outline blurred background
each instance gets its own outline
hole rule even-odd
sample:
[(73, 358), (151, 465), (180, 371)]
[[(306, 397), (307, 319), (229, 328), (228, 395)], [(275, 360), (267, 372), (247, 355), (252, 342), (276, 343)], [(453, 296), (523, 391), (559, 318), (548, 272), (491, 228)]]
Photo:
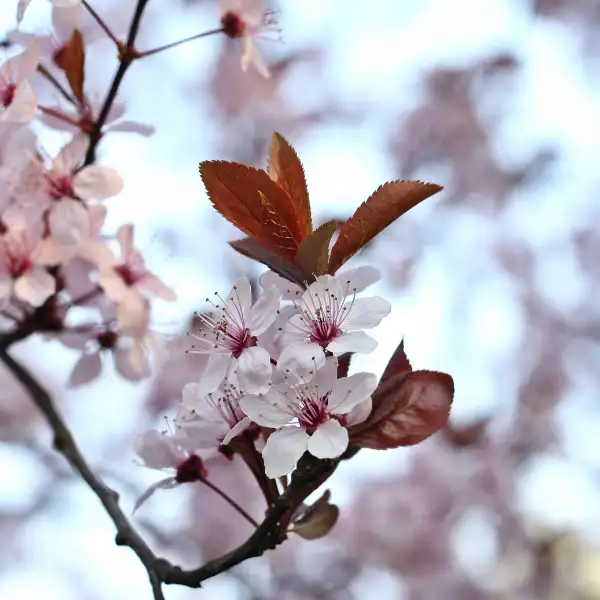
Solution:
[[(66, 389), (77, 355), (52, 340), (29, 340), (13, 350), (51, 389), (90, 463), (120, 492), (129, 513), (138, 494), (160, 476), (135, 464), (132, 445), (136, 435), (174, 412), (182, 385), (196, 378), (194, 358), (183, 354), (192, 314), (212, 291), (226, 292), (236, 276), (258, 277), (262, 269), (225, 245), (240, 235), (211, 209), (198, 176), (198, 161), (221, 158), (264, 167), (272, 130), (280, 131), (296, 148), (304, 164), (316, 223), (333, 218), (344, 220), (381, 182), (404, 178), (432, 181), (446, 188), (379, 236), (353, 263), (378, 265), (384, 277), (372, 290), (394, 302), (394, 311), (374, 333), (381, 344), (373, 354), (354, 361), (354, 368), (381, 372), (401, 337), (413, 367), (444, 371), (453, 375), (456, 389), (451, 425), (416, 448), (379, 452), (364, 450), (326, 482), (343, 513), (331, 535), (319, 541), (290, 540), (279, 549), (207, 582), (201, 591), (165, 587), (168, 600), (196, 597), (233, 600), (358, 599), (396, 600), (600, 600), (600, 170), (600, 3), (596, 0), (280, 0), (277, 19), (282, 32), (256, 42), (272, 72), (271, 79), (240, 71), (237, 43), (217, 35), (138, 61), (127, 74), (120, 99), (127, 103), (126, 118), (155, 126), (153, 137), (114, 132), (101, 143), (98, 161), (120, 170), (126, 191), (108, 202), (108, 231), (134, 221), (137, 241), (152, 269), (178, 292), (178, 304), (155, 307), (154, 326), (170, 349), (169, 362), (152, 380), (136, 384), (123, 381), (106, 362), (101, 380), (79, 390)], [(115, 600), (152, 597), (145, 572), (130, 550), (115, 547), (113, 528), (96, 499), (50, 449), (48, 431), (16, 383), (4, 374), (0, 399), (0, 594), (1, 600)], [(231, 549), (249, 534), (248, 526), (208, 490), (184, 487), (155, 495), (134, 518), (156, 551), (188, 567)], [(143, 50), (217, 27), (220, 14), (215, 0), (151, 0), (143, 21), (138, 47)], [(101, 101), (116, 69), (113, 47), (87, 15), (83, 32), (88, 43), (87, 94)], [(210, 474), (259, 519), (264, 508), (255, 485), (238, 464), (221, 458), (209, 462)], [(116, 33), (126, 33), (134, 5), (132, 0), (89, 0)], [(21, 28), (48, 34), (50, 4), (35, 0)], [(51, 150), (62, 146), (69, 135), (39, 127), (40, 140)], [(0, 21), (5, 31), (15, 27), (16, 0), (0, 4)], [(56, 94), (39, 79), (41, 101), (58, 102)]]

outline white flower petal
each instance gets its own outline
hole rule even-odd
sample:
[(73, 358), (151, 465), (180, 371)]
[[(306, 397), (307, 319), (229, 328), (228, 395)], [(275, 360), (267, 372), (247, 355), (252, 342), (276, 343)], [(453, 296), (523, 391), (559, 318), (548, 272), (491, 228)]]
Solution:
[(70, 388), (77, 388), (90, 382), (99, 377), (101, 373), (102, 363), (99, 352), (94, 352), (96, 353), (82, 355), (75, 365), (71, 373), (68, 384)]
[(94, 199), (101, 200), (115, 196), (121, 192), (123, 188), (123, 180), (115, 170), (111, 168), (99, 165), (88, 165), (76, 174), (73, 179), (73, 188), (76, 194), (85, 200), (90, 200)]
[(296, 385), (302, 383), (307, 383), (314, 377), (315, 373), (325, 365), (326, 359), (324, 352), (320, 345), (316, 343), (306, 343), (304, 344), (295, 344), (287, 346), (282, 351), (278, 361), (273, 382), (276, 384), (286, 382), (290, 385)]
[(345, 290), (347, 286), (350, 293), (360, 293), (369, 286), (381, 279), (381, 272), (376, 268), (372, 266), (363, 266), (343, 271), (335, 276)]
[(203, 450), (217, 447), (221, 438), (230, 430), (225, 421), (205, 421), (199, 420), (195, 421), (184, 422), (178, 421), (181, 427), (180, 432), (184, 434), (188, 439), (187, 445), (191, 448), (199, 450)]
[(326, 458), (335, 458), (339, 456), (347, 449), (349, 438), (347, 429), (340, 424), (336, 419), (330, 419), (319, 426), (308, 441), (308, 451), (317, 458), (325, 459)]
[(170, 302), (176, 301), (177, 297), (173, 290), (163, 283), (159, 278), (152, 274), (146, 274), (139, 283), (139, 286), (147, 290), (157, 297)]
[(237, 366), (236, 373), (241, 389), (248, 393), (256, 394), (265, 393), (269, 390), (269, 384), (271, 380), (272, 370), (269, 353), (263, 348), (255, 346), (245, 349), (237, 360)]
[(228, 313), (235, 322), (240, 323), (248, 321), (252, 303), (251, 287), (248, 278), (244, 277), (240, 277), (231, 289), (226, 299), (225, 304)]
[(198, 382), (198, 396), (205, 396), (214, 391), (220, 386), (224, 379), (229, 365), (232, 359), (231, 355), (226, 353), (216, 353), (210, 354), (205, 368)]
[(134, 450), (141, 459), (146, 467), (156, 469), (175, 468), (187, 458), (179, 446), (176, 439), (171, 436), (166, 435), (154, 430), (149, 430), (139, 436), (134, 443)]
[(343, 414), (350, 412), (355, 406), (369, 398), (377, 386), (377, 376), (371, 373), (360, 372), (349, 377), (336, 380), (332, 385), (328, 408), (330, 413)]
[(134, 253), (134, 226), (131, 224), (121, 225), (117, 231), (116, 236), (118, 242), (121, 250), (121, 254), (124, 261), (127, 262), (128, 258)]
[(346, 426), (350, 427), (366, 420), (372, 411), (372, 399), (370, 396), (368, 399), (356, 405), (350, 412), (346, 414)]
[(264, 290), (266, 290), (274, 285), (280, 290), (283, 300), (295, 300), (300, 298), (304, 291), (300, 286), (287, 280), (270, 270), (268, 270), (260, 276), (259, 281)]
[(277, 428), (287, 424), (294, 418), (294, 414), (290, 407), (290, 398), (277, 390), (271, 389), (269, 392), (261, 396), (251, 395), (246, 395), (241, 398), (239, 403), (242, 410), (252, 421), (263, 427)]
[(265, 469), (266, 477), (273, 478), (281, 477), (293, 471), (298, 461), (307, 449), (309, 438), (308, 434), (301, 428), (292, 427), (274, 431), (268, 438), (262, 453)]
[(100, 274), (98, 281), (108, 299), (117, 302), (121, 301), (127, 294), (129, 288), (128, 287), (118, 273), (111, 268), (110, 268)]
[(330, 391), (337, 380), (337, 370), (338, 362), (335, 357), (327, 357), (324, 366), (318, 371), (313, 379), (309, 384), (309, 386), (317, 386), (320, 391), (324, 393)]
[(250, 330), (252, 334), (257, 336), (261, 334), (275, 321), (280, 304), (281, 294), (277, 287), (272, 286), (261, 296), (250, 310), (247, 326)]
[(349, 313), (344, 320), (342, 326), (342, 330), (352, 330), (373, 328), (379, 324), (383, 318), (391, 312), (391, 304), (386, 300), (380, 297), (370, 297), (366, 298), (358, 298), (347, 302), (344, 306)]
[(79, 133), (73, 137), (71, 141), (63, 147), (53, 162), (53, 169), (62, 174), (70, 174), (79, 164), (83, 159), (89, 146), (89, 138), (87, 134)]
[(34, 307), (40, 307), (56, 290), (56, 280), (43, 268), (35, 265), (30, 271), (16, 280), (14, 286), (15, 295), (21, 299), (27, 302)]
[(115, 263), (115, 257), (110, 248), (103, 242), (94, 241), (90, 239), (84, 241), (76, 247), (75, 251), (78, 256), (88, 261), (101, 269), (109, 267)]
[(226, 445), (230, 443), (232, 439), (250, 427), (251, 423), (252, 423), (249, 417), (245, 417), (235, 425), (229, 431), (222, 440), (222, 444)]
[(162, 489), (170, 489), (178, 485), (177, 480), (173, 477), (169, 477), (158, 482), (152, 485), (136, 500), (132, 514), (136, 512), (157, 490)]
[(192, 382), (185, 385), (182, 390), (182, 402), (185, 406), (195, 407), (200, 397), (198, 393), (199, 387), (198, 383)]
[(149, 124), (134, 122), (135, 121), (122, 120), (106, 129), (113, 132), (135, 133), (145, 137), (151, 137), (156, 131), (155, 127)]
[(0, 307), (8, 303), (13, 292), (14, 282), (12, 278), (7, 276), (0, 276)]
[(91, 229), (89, 213), (85, 207), (79, 202), (75, 200), (65, 198), (56, 203), (50, 211), (48, 219), (51, 234), (58, 241), (66, 246), (77, 245), (89, 238)]
[(27, 123), (35, 117), (37, 109), (37, 99), (31, 87), (27, 81), (24, 81), (18, 85), (15, 91), (14, 97), (11, 103), (7, 108), (0, 116), (2, 121), (16, 123)]
[(352, 331), (350, 332), (346, 332), (329, 343), (326, 349), (335, 354), (349, 352), (355, 352), (363, 354), (371, 353), (378, 345), (376, 340), (364, 332), (362, 331)]

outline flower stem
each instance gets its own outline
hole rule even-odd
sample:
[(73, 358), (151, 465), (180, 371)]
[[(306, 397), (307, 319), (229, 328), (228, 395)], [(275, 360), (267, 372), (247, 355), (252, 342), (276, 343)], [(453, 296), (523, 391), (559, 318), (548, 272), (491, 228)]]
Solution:
[(220, 496), (233, 508), (243, 517), (257, 529), (259, 528), (259, 524), (236, 502), (222, 490), (206, 478), (202, 478), (200, 481)]
[(37, 71), (55, 87), (55, 88), (68, 102), (77, 107), (80, 105), (77, 101), (65, 88), (54, 76), (44, 65), (38, 64)]
[(149, 50), (137, 53), (137, 57), (140, 58), (147, 57), (178, 46), (197, 39), (224, 32), (222, 28), (219, 28), (191, 36), (187, 38), (165, 45)]
[(116, 45), (119, 49), (121, 47), (121, 43), (105, 22), (87, 1), (88, 0), (82, 0), (82, 3), (87, 10), (97, 23), (103, 30), (106, 34)]
[(38, 109), (42, 112), (53, 117), (69, 124), (79, 129), (81, 129), (80, 123), (68, 116), (54, 109), (45, 107), (38, 104)]

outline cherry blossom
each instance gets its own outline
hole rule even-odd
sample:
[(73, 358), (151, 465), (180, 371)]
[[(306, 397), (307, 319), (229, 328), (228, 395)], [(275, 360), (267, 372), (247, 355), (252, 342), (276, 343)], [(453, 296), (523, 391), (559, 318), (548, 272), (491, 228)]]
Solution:
[(361, 372), (345, 378), (337, 379), (337, 359), (331, 357), (326, 359), (324, 366), (316, 372), (312, 379), (299, 385), (274, 385), (265, 395), (246, 395), (239, 400), (242, 409), (257, 425), (277, 429), (269, 437), (262, 453), (267, 477), (274, 478), (291, 473), (300, 458), (307, 450), (318, 459), (339, 457), (347, 449), (349, 437), (347, 427), (365, 420), (371, 411), (371, 395), (377, 385), (377, 378), (374, 374)]
[(33, 257), (36, 242), (33, 234), (24, 229), (14, 228), (0, 239), (0, 301), (5, 304), (9, 302), (12, 294), (34, 307), (40, 306), (56, 291), (56, 281), (43, 267), (36, 263)]
[(107, 297), (112, 300), (118, 302), (132, 289), (141, 292), (146, 291), (157, 297), (170, 301), (177, 300), (174, 292), (152, 273), (146, 269), (142, 255), (133, 247), (133, 225), (122, 225), (117, 232), (117, 238), (121, 251), (121, 262), (106, 267), (100, 274), (99, 282)]
[(37, 100), (33, 91), (27, 80), (30, 75), (36, 70), (39, 58), (39, 49), (34, 41), (25, 51), (6, 60), (0, 67), (0, 122), (28, 123), (35, 116), (37, 109)]
[(88, 137), (82, 134), (74, 137), (60, 152), (48, 168), (35, 159), (23, 175), (24, 180), (16, 185), (15, 193), (23, 204), (42, 202), (42, 208), (48, 210), (48, 223), (51, 235), (60, 243), (66, 245), (77, 245), (90, 236), (91, 218), (85, 204), (93, 200), (102, 200), (117, 195), (122, 189), (122, 179), (114, 169), (99, 165), (88, 165), (75, 172), (86, 153), (89, 143)]
[[(373, 267), (361, 267), (351, 271), (333, 276), (329, 275), (319, 276), (298, 299), (293, 300), (298, 313), (293, 315), (285, 326), (285, 337), (288, 343), (306, 343), (326, 349), (335, 354), (347, 352), (371, 353), (378, 343), (361, 329), (375, 328), (392, 309), (389, 302), (379, 297), (356, 298), (357, 293), (376, 280), (378, 274)], [(298, 291), (288, 287), (287, 298), (292, 299)], [(273, 278), (269, 276), (267, 281)]]
[(202, 460), (195, 452), (195, 440), (179, 427), (176, 431), (170, 430), (161, 433), (155, 430), (150, 430), (139, 436), (134, 445), (135, 451), (142, 461), (144, 466), (165, 472), (170, 473), (169, 477), (161, 480), (149, 487), (138, 499), (135, 504), (134, 512), (154, 494), (158, 489), (170, 489), (182, 484), (205, 480), (207, 473)]
[(199, 342), (191, 347), (190, 352), (210, 354), (205, 370), (205, 374), (200, 381), (199, 394), (205, 395), (216, 390), (225, 377), (235, 376), (240, 387), (250, 393), (262, 393), (268, 390), (272, 372), (271, 358), (268, 352), (258, 345), (259, 337), (275, 320), (280, 302), (280, 292), (274, 286), (264, 292), (253, 306), (249, 280), (245, 277), (240, 277), (225, 299), (216, 294), (221, 304), (212, 304), (217, 314), (197, 315), (206, 327), (189, 335)]
[(194, 430), (194, 439), (198, 441), (199, 447), (208, 449), (213, 448), (217, 445), (227, 445), (235, 436), (252, 427), (257, 428), (242, 411), (239, 405), (239, 400), (243, 395), (237, 387), (227, 382), (223, 382), (217, 390), (204, 396), (198, 394), (199, 387), (198, 383), (190, 383), (184, 386), (182, 393), (182, 405), (175, 421), (180, 426)]
[(221, 23), (224, 34), (233, 39), (242, 39), (244, 48), (241, 60), (241, 68), (245, 73), (251, 64), (263, 77), (270, 77), (269, 72), (255, 48), (253, 40), (262, 32), (269, 29), (273, 29), (274, 23), (272, 11), (265, 10), (263, 0), (218, 0), (222, 16)]

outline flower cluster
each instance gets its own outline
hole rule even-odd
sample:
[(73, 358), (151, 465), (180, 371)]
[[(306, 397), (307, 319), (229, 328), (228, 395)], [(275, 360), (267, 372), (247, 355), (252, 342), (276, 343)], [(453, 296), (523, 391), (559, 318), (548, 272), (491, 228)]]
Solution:
[(261, 277), (263, 293), (253, 304), (250, 282), (245, 276), (239, 279), (225, 298), (217, 294), (210, 313), (199, 316), (203, 326), (189, 334), (195, 340), (190, 351), (209, 355), (198, 381), (184, 386), (181, 407), (175, 421), (176, 433), (162, 435), (144, 434), (138, 452), (146, 465), (153, 466), (152, 456), (158, 454), (172, 458), (169, 467), (177, 470), (185, 459), (177, 450), (182, 439), (193, 440), (195, 451), (210, 451), (227, 445), (243, 433), (260, 442), (261, 427), (266, 439), (262, 451), (266, 476), (276, 478), (289, 474), (306, 451), (318, 458), (337, 458), (345, 452), (349, 441), (348, 428), (364, 421), (371, 413), (371, 396), (377, 385), (377, 377), (371, 373), (357, 373), (348, 377), (338, 377), (338, 354), (349, 352), (371, 352), (377, 343), (362, 330), (375, 327), (391, 311), (390, 303), (379, 297), (358, 297), (359, 293), (380, 277), (373, 267), (360, 267), (335, 276), (321, 275), (304, 290), (269, 271)]

